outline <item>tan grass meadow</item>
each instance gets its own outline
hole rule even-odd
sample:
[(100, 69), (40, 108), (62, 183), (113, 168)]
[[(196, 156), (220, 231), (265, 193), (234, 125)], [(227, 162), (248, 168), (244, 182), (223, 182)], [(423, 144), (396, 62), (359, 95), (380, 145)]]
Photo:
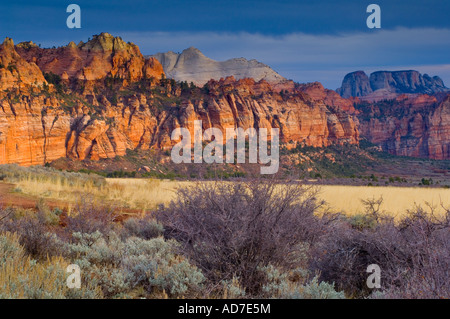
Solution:
[[(66, 179), (49, 180), (32, 178), (24, 178), (14, 182), (20, 192), (40, 198), (57, 199), (70, 203), (74, 203), (82, 196), (90, 195), (102, 202), (126, 208), (142, 210), (153, 209), (159, 204), (167, 203), (176, 197), (176, 188), (194, 186), (196, 182), (149, 179), (106, 179), (106, 182), (99, 185), (91, 182), (74, 182), (68, 183)], [(404, 214), (408, 209), (412, 209), (416, 204), (425, 207), (430, 205), (436, 208), (437, 214), (444, 211), (441, 206), (450, 207), (450, 189), (438, 188), (401, 187), (324, 185), (319, 187), (318, 198), (325, 201), (330, 209), (335, 212), (342, 212), (349, 215), (364, 213), (364, 207), (362, 200), (383, 198), (383, 204), (381, 209), (393, 214), (398, 217)]]

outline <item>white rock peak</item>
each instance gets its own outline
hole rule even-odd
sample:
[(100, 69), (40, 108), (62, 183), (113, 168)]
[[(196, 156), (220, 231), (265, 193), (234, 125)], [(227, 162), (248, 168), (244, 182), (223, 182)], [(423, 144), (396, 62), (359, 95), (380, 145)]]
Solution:
[(243, 58), (235, 58), (224, 61), (216, 61), (205, 56), (201, 51), (194, 47), (190, 47), (181, 53), (176, 53), (171, 51), (163, 53), (158, 53), (152, 56), (156, 58), (161, 63), (168, 78), (172, 78), (178, 81), (182, 81), (193, 82), (199, 86), (203, 85), (212, 79), (219, 80), (228, 76), (233, 76), (237, 79), (248, 78), (252, 78), (256, 81), (263, 79), (272, 83), (276, 83), (287, 80), (268, 66), (254, 59), (250, 60)]

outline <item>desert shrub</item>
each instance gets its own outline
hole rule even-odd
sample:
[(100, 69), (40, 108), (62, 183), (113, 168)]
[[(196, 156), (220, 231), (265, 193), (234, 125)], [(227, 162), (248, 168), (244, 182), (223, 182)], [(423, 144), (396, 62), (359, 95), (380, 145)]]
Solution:
[[(51, 212), (44, 212), (40, 211), (36, 213), (31, 214), (30, 211), (23, 211), (16, 214), (12, 213), (3, 222), (0, 226), (0, 230), (8, 232), (13, 232), (18, 235), (19, 241), (25, 250), (25, 252), (33, 258), (43, 260), (50, 256), (55, 256), (59, 254), (59, 248), (56, 244), (51, 233), (52, 226), (54, 225), (54, 221), (51, 216), (50, 218)], [(24, 214), (20, 216), (21, 212)]]
[(138, 238), (129, 238), (125, 243), (125, 250), (129, 253), (124, 259), (122, 265), (127, 274), (128, 281), (134, 286), (141, 284), (150, 292), (154, 291), (155, 289), (159, 292), (165, 291), (172, 296), (184, 296), (188, 293), (195, 293), (200, 291), (204, 278), (203, 274), (196, 267), (192, 265), (183, 257), (175, 253), (179, 244), (172, 240), (166, 241), (161, 238), (156, 238), (149, 240), (145, 240)]
[(234, 299), (245, 298), (246, 294), (244, 289), (241, 286), (239, 278), (234, 277), (230, 280), (223, 280), (221, 283), (220, 287), (222, 295), (222, 299)]
[(177, 243), (173, 241), (166, 241), (161, 238), (146, 240), (135, 237), (131, 237), (123, 241), (114, 233), (110, 233), (107, 237), (98, 231), (88, 234), (74, 233), (72, 243), (66, 243), (64, 247), (66, 252), (66, 256), (72, 260), (81, 267), (82, 271), (89, 280), (100, 287), (106, 297), (129, 297), (132, 290), (143, 286), (148, 294), (166, 292), (173, 296), (185, 296), (201, 290), (201, 284), (204, 278), (201, 272), (184, 258), (175, 254)]
[(450, 289), (448, 285), (448, 271), (450, 267), (450, 216), (448, 210), (445, 216), (439, 218), (421, 208), (417, 207), (399, 222), (395, 222), (393, 218), (388, 218), (379, 214), (375, 217), (376, 223), (374, 227), (354, 228), (345, 221), (337, 222), (328, 231), (329, 235), (317, 246), (313, 264), (321, 274), (320, 279), (329, 282), (335, 282), (338, 289), (345, 290), (348, 295), (356, 297), (366, 297), (375, 292), (367, 287), (366, 282), (368, 275), (365, 271), (370, 264), (377, 264), (381, 270), (381, 290), (377, 292), (376, 296), (407, 298), (448, 298), (450, 294)]
[(19, 243), (17, 234), (8, 233), (4, 233), (0, 235), (0, 265), (4, 264), (9, 260), (14, 259), (23, 258), (25, 254), (23, 247)]
[(334, 285), (323, 281), (319, 283), (317, 275), (312, 280), (302, 287), (295, 293), (292, 296), (292, 298), (299, 299), (345, 299), (345, 295), (344, 292), (340, 292), (335, 290)]
[(96, 265), (92, 265), (92, 266), (88, 268), (87, 274), (90, 281), (96, 286), (100, 287), (103, 293), (106, 298), (128, 298), (131, 296), (127, 293), (130, 291), (130, 284), (126, 281), (125, 274), (119, 269), (111, 267), (100, 267)]
[(54, 225), (52, 226), (58, 225), (60, 220), (56, 210), (51, 210), (42, 198), (37, 202), (36, 208), (38, 212), (36, 215), (37, 219), (42, 223), (46, 225)]
[(32, 217), (36, 215), (36, 212), (32, 209), (28, 209), (17, 207), (7, 207), (7, 208), (0, 211), (0, 216), (2, 216), (0, 222), (0, 228), (3, 225), (7, 224), (9, 221), (13, 220), (15, 221), (25, 217)]
[(366, 228), (373, 228), (376, 226), (377, 222), (372, 216), (362, 213), (363, 214), (358, 214), (350, 216), (348, 219), (349, 222), (352, 227), (358, 229), (358, 230), (362, 230)]
[(448, 209), (445, 215), (437, 217), (433, 213), (433, 208), (428, 213), (422, 206), (409, 211), (407, 216), (397, 225), (396, 230), (404, 241), (394, 243), (401, 247), (389, 247), (393, 250), (402, 250), (404, 257), (398, 263), (397, 270), (395, 271), (388, 268), (388, 278), (392, 278), (384, 288), (381, 293), (386, 298), (411, 298), (415, 299), (422, 298), (450, 298), (450, 288), (448, 284), (448, 279), (450, 267), (450, 212)]
[(0, 230), (3, 223), (3, 221), (7, 219), (10, 215), (14, 213), (14, 210), (10, 208), (4, 209), (0, 208)]
[(19, 221), (17, 224), (17, 229), (20, 236), (20, 242), (24, 247), (28, 254), (34, 258), (38, 258), (42, 259), (54, 255), (58, 253), (57, 248), (52, 239), (52, 235), (48, 232), (48, 228), (42, 222), (37, 219), (28, 219), (30, 218)]
[(265, 283), (262, 290), (264, 297), (269, 298), (296, 299), (344, 299), (345, 297), (344, 292), (338, 292), (334, 289), (334, 285), (323, 282), (318, 283), (318, 277), (314, 276), (311, 280), (308, 270), (301, 268), (288, 271), (287, 272), (270, 265), (262, 269), (266, 276)]
[(172, 296), (183, 295), (190, 290), (198, 291), (202, 282), (204, 281), (204, 276), (197, 268), (192, 266), (185, 258), (178, 255), (179, 256), (172, 256), (168, 258), (161, 259), (154, 271), (150, 273), (149, 280), (150, 285), (158, 288), (157, 289), (169, 292)]
[(129, 218), (123, 222), (123, 236), (126, 237), (132, 237), (132, 236), (141, 238), (146, 239), (150, 239), (158, 237), (163, 235), (163, 230), (164, 232), (163, 226), (150, 217), (143, 218)]
[(57, 207), (53, 209), (52, 212), (55, 216), (60, 216), (63, 212), (64, 211), (60, 208)]
[(71, 243), (62, 242), (61, 244), (64, 248), (64, 256), (80, 267), (83, 275), (82, 280), (82, 285), (86, 284), (87, 280), (91, 282), (96, 286), (100, 287), (105, 297), (109, 298), (116, 297), (126, 297), (126, 293), (130, 290), (130, 286), (126, 281), (124, 273), (119, 270), (125, 245), (114, 234), (109, 240), (105, 239), (103, 234), (98, 230), (91, 233), (73, 233)]
[(365, 208), (365, 212), (361, 214), (357, 214), (349, 217), (349, 222), (352, 227), (360, 230), (367, 229), (365, 228), (371, 229), (375, 228), (380, 219), (389, 219), (389, 215), (381, 209), (383, 202), (383, 197), (376, 199), (375, 198), (364, 200), (360, 200)]
[(289, 299), (294, 292), (306, 279), (307, 275), (307, 271), (301, 268), (295, 269), (288, 272), (280, 269), (271, 265), (260, 268), (265, 277), (264, 284), (262, 290), (263, 296), (267, 298), (280, 298)]
[(115, 207), (102, 204), (92, 197), (81, 197), (76, 203), (68, 215), (66, 221), (66, 226), (65, 230), (69, 235), (75, 232), (86, 233), (92, 233), (99, 231), (103, 233), (107, 233), (116, 229), (119, 226), (113, 222), (117, 216)]
[(68, 263), (60, 257), (54, 257), (42, 262), (38, 262), (27, 256), (25, 250), (20, 244), (18, 235), (9, 233), (2, 233), (0, 236), (0, 298), (16, 299), (19, 298), (42, 299), (85, 298), (96, 298), (101, 297), (100, 291), (91, 285), (88, 285), (79, 289), (69, 289), (66, 284), (67, 276), (66, 270)]
[(163, 224), (166, 236), (181, 242), (183, 248), (182, 253), (195, 263), (214, 284), (237, 276), (246, 292), (257, 296), (261, 292), (263, 275), (259, 268), (270, 265), (287, 269), (295, 268), (305, 263), (308, 244), (315, 241), (320, 233), (321, 221), (313, 214), (318, 206), (315, 197), (315, 193), (294, 183), (277, 186), (274, 182), (260, 180), (243, 183), (225, 183), (219, 182), (213, 185), (202, 183), (188, 189), (180, 189), (176, 200), (171, 203), (167, 207), (161, 206), (156, 215), (157, 220)]

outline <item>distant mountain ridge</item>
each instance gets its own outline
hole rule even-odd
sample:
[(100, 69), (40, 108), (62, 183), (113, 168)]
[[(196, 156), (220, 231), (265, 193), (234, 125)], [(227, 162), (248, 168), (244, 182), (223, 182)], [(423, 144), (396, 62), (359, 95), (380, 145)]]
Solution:
[(254, 59), (250, 60), (243, 58), (235, 58), (224, 61), (216, 61), (205, 56), (201, 51), (193, 47), (191, 47), (182, 51), (182, 53), (176, 53), (171, 51), (150, 56), (156, 58), (162, 65), (165, 73), (168, 78), (172, 78), (178, 81), (182, 81), (193, 82), (198, 85), (203, 85), (212, 79), (217, 80), (231, 76), (238, 80), (245, 78), (251, 78), (257, 81), (263, 79), (270, 83), (276, 83), (287, 80), (268, 66)]
[(421, 75), (418, 71), (410, 70), (404, 71), (379, 71), (371, 73), (370, 77), (363, 71), (358, 71), (347, 74), (344, 78), (341, 87), (336, 90), (343, 98), (356, 97), (362, 97), (371, 96), (379, 98), (397, 94), (432, 94), (450, 91), (444, 84), (441, 78), (437, 76), (430, 77), (428, 74)]

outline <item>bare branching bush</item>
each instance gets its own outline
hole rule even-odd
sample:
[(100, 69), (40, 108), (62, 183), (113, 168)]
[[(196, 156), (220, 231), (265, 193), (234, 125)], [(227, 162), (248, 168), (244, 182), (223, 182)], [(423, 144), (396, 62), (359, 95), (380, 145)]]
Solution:
[(76, 204), (68, 215), (66, 222), (65, 232), (71, 234), (74, 232), (91, 233), (98, 231), (105, 234), (114, 229), (118, 226), (114, 222), (117, 216), (115, 207), (99, 203), (93, 197), (83, 197), (78, 200)]
[(338, 289), (344, 289), (349, 296), (360, 297), (370, 295), (373, 291), (367, 288), (366, 281), (368, 275), (366, 271), (368, 265), (377, 264), (381, 269), (382, 287), (377, 296), (400, 298), (448, 298), (450, 294), (450, 288), (448, 284), (450, 265), (450, 222), (449, 211), (443, 216), (439, 217), (435, 216), (432, 209), (427, 213), (422, 207), (416, 207), (409, 215), (398, 222), (381, 214), (378, 207), (381, 203), (374, 200), (367, 200), (368, 213), (376, 222), (375, 226), (371, 223), (371, 227), (355, 227), (344, 220), (335, 224), (329, 228), (329, 235), (315, 248), (314, 265), (321, 273), (321, 279), (330, 282), (335, 282)]
[(158, 223), (150, 216), (146, 216), (143, 218), (136, 218), (134, 217), (126, 219), (123, 223), (122, 237), (125, 238), (133, 236), (145, 239), (150, 239), (159, 237), (163, 235), (164, 230), (162, 225)]
[(25, 250), (27, 254), (34, 258), (44, 260), (59, 253), (51, 238), (51, 234), (54, 229), (54, 221), (55, 219), (51, 211), (47, 211), (29, 212), (25, 211), (22, 216), (15, 216), (19, 214), (13, 208), (9, 208), (0, 212), (0, 216), (5, 216), (0, 223), (0, 232), (7, 232), (16, 233), (19, 237), (19, 241)]
[(283, 269), (293, 269), (306, 264), (308, 246), (319, 238), (322, 228), (319, 218), (313, 215), (318, 206), (313, 189), (303, 187), (295, 182), (279, 185), (270, 181), (256, 180), (251, 182), (233, 183), (219, 182), (213, 183), (201, 183), (189, 189), (178, 189), (178, 198), (167, 207), (161, 207), (156, 214), (156, 219), (164, 225), (166, 237), (177, 239), (181, 244), (182, 252), (195, 263), (212, 282), (230, 281), (238, 277), (241, 285), (249, 294), (258, 295), (264, 283), (264, 274), (260, 268), (271, 265)]
[(434, 208), (430, 206), (428, 212), (423, 207), (417, 207), (413, 210), (409, 211), (409, 215), (400, 222), (396, 229), (400, 234), (402, 241), (395, 243), (401, 245), (398, 249), (402, 250), (407, 257), (399, 261), (397, 268), (401, 270), (401, 278), (398, 274), (395, 282), (385, 292), (385, 297), (402, 298), (450, 298), (450, 292), (449, 280), (450, 272), (450, 210), (447, 209), (443, 216), (438, 216), (434, 214)]

